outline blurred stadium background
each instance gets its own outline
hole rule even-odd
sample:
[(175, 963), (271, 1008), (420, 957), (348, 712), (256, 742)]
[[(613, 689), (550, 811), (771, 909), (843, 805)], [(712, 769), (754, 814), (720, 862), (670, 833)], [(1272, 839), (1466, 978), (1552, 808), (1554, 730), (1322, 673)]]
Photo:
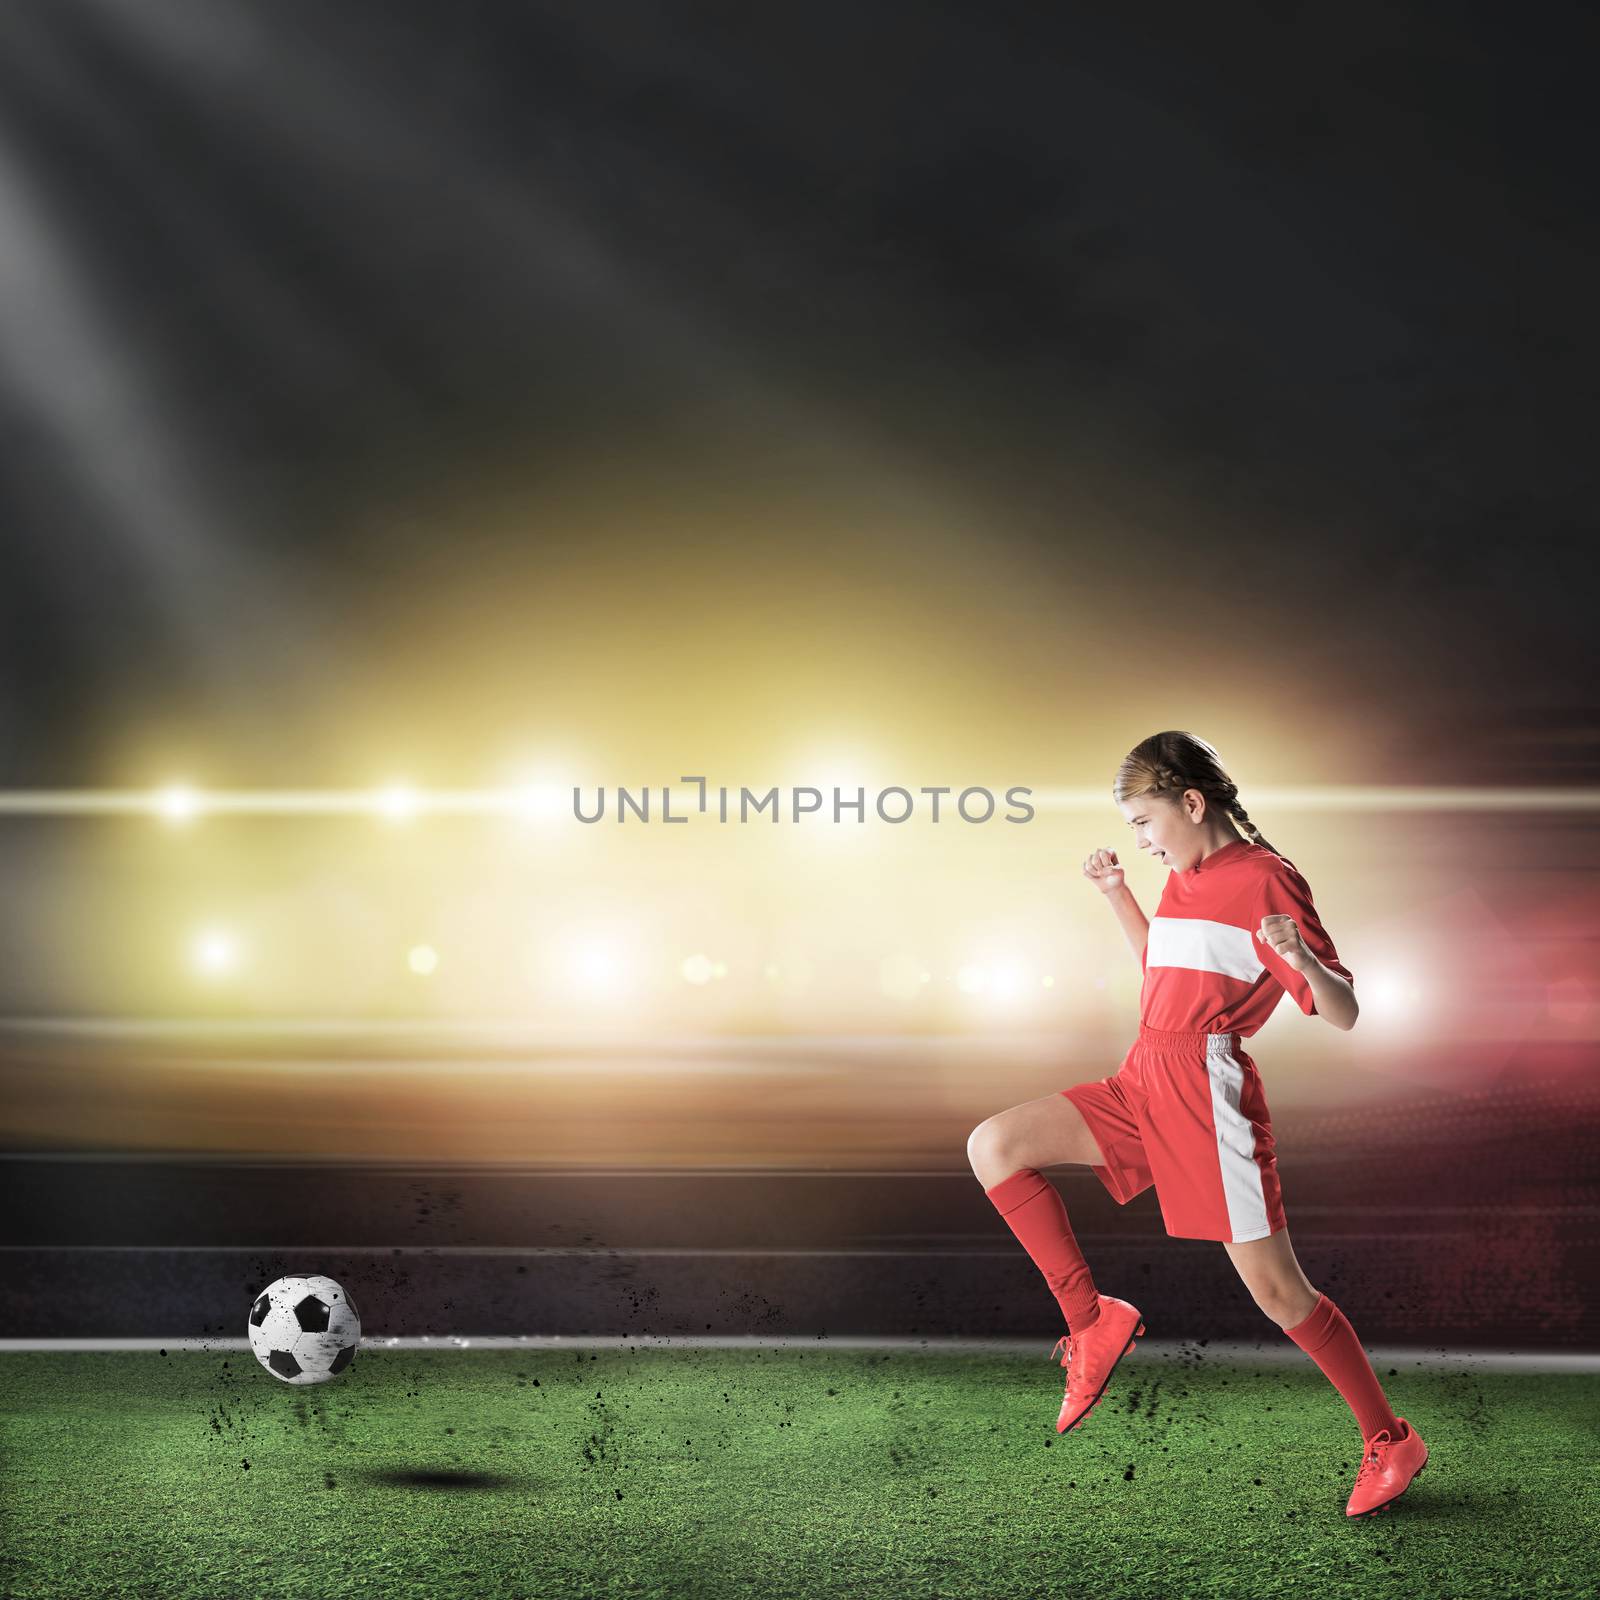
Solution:
[[(1137, 1017), (1138, 967), (1074, 858), (1121, 826), (1108, 802), (1045, 790), (1028, 825), (655, 822), (584, 826), (562, 812), (397, 817), (378, 793), (364, 815), (227, 816), (159, 791), (109, 817), (13, 815), (4, 1024), (5, 1324), (11, 1336), (229, 1334), (252, 1288), (289, 1270), (324, 1270), (350, 1285), (379, 1333), (1023, 1335), (1052, 1328), (1051, 1305), (964, 1163), (969, 1128), (1006, 1105), (1116, 1070)], [(1344, 1035), (1284, 1002), (1250, 1047), (1268, 1083), (1293, 1238), (1312, 1281), (1339, 1297), (1370, 1343), (1593, 1350), (1600, 1335), (1596, 1277), (1600, 1108), (1592, 903), (1571, 889), (1570, 861), (1593, 825), (1578, 790), (1464, 794), (1288, 791), (1250, 805), (1270, 838), (1305, 870), (1364, 1004), (1358, 1027)], [(1152, 1192), (1118, 1209), (1084, 1169), (1055, 1172), (1097, 1274), (1133, 1294), (1167, 1337), (1251, 1338), (1270, 1332), (1215, 1245), (1166, 1238)], [(1134, 859), (1129, 882), (1152, 912), (1163, 869)]]

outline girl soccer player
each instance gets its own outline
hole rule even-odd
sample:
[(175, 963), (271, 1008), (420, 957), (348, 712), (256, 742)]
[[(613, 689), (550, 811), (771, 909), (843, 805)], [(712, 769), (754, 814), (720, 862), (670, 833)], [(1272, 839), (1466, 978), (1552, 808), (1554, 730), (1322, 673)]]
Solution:
[(1056, 1431), (1072, 1430), (1085, 1420), (1145, 1325), (1133, 1304), (1098, 1293), (1057, 1189), (1038, 1169), (1064, 1163), (1089, 1165), (1119, 1205), (1153, 1184), (1169, 1236), (1220, 1240), (1261, 1310), (1315, 1361), (1349, 1404), (1362, 1431), (1365, 1449), (1345, 1514), (1374, 1514), (1399, 1496), (1428, 1461), (1427, 1446), (1406, 1420), (1395, 1415), (1357, 1336), (1337, 1305), (1306, 1280), (1289, 1241), (1263, 1080), (1239, 1042), (1259, 1030), (1286, 990), (1304, 1010), (1348, 1031), (1359, 1015), (1351, 978), (1319, 920), (1305, 878), (1259, 834), (1212, 745), (1186, 732), (1167, 731), (1144, 740), (1121, 763), (1112, 792), (1137, 844), (1170, 869), (1155, 915), (1148, 923), (1127, 886), (1115, 850), (1100, 847), (1085, 860), (1082, 873), (1105, 895), (1143, 971), (1138, 1036), (1116, 1074), (1019, 1105), (986, 1120), (968, 1138), (968, 1158), (985, 1192), (1041, 1271), (1062, 1309), (1069, 1330), (1056, 1345), (1068, 1374)]

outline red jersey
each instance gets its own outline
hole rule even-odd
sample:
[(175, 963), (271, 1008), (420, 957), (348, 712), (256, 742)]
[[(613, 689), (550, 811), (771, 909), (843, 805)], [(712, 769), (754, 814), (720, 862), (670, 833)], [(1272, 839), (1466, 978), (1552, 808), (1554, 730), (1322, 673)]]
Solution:
[(1141, 1021), (1162, 1030), (1253, 1035), (1265, 1022), (1286, 990), (1307, 1015), (1315, 1014), (1314, 998), (1306, 976), (1295, 971), (1256, 936), (1266, 915), (1283, 914), (1293, 917), (1308, 948), (1325, 966), (1352, 982), (1314, 908), (1308, 883), (1291, 863), (1263, 846), (1236, 839), (1188, 870), (1170, 872), (1150, 927), (1142, 962)]

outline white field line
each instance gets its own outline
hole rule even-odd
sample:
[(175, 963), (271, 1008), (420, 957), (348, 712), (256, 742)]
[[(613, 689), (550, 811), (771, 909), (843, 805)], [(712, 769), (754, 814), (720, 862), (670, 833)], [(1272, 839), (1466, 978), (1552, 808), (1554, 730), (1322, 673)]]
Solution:
[(172, 1245), (2, 1244), (0, 1252), (63, 1253), (70, 1252), (176, 1254), (180, 1253), (273, 1255), (306, 1257), (340, 1255), (415, 1255), (515, 1257), (545, 1256), (738, 1257), (794, 1256), (808, 1257), (853, 1256), (902, 1258), (992, 1256), (1018, 1256), (1018, 1249), (972, 1250), (845, 1249), (790, 1247), (633, 1247), (575, 1246), (352, 1245), (348, 1244), (288, 1245), (254, 1244), (228, 1245)]
[[(745, 1258), (790, 1257), (887, 1258), (909, 1260), (982, 1257), (1026, 1259), (1019, 1247), (926, 1249), (907, 1244), (896, 1248), (778, 1247), (755, 1246), (735, 1247), (514, 1246), (334, 1244), (292, 1245), (247, 1243), (234, 1245), (38, 1244), (0, 1243), (0, 1253), (62, 1254), (67, 1253), (213, 1254), (294, 1256), (302, 1258), (332, 1255), (506, 1257), (722, 1257)], [(1399, 1236), (1392, 1231), (1361, 1232), (1329, 1229), (1312, 1236), (1319, 1243), (1355, 1241), (1456, 1240), (1469, 1236), (1465, 1230), (1410, 1231)], [(1164, 1251), (1179, 1244), (1191, 1251), (1220, 1243), (1213, 1241), (1096, 1233), (1075, 1229), (1076, 1237), (1097, 1247), (1134, 1245)]]
[[(368, 1353), (390, 1350), (646, 1351), (761, 1349), (815, 1352), (866, 1350), (919, 1355), (990, 1354), (1042, 1360), (1048, 1353), (1046, 1339), (903, 1338), (887, 1336), (662, 1336), (460, 1335), (385, 1336), (371, 1333), (362, 1340)], [(1464, 1351), (1440, 1347), (1374, 1347), (1367, 1354), (1382, 1374), (1387, 1368), (1582, 1373), (1600, 1372), (1600, 1352)], [(1288, 1339), (1267, 1342), (1163, 1340), (1141, 1339), (1136, 1355), (1169, 1364), (1300, 1364), (1310, 1359)], [(128, 1338), (0, 1339), (0, 1353), (135, 1352), (204, 1352), (248, 1350), (247, 1337)]]

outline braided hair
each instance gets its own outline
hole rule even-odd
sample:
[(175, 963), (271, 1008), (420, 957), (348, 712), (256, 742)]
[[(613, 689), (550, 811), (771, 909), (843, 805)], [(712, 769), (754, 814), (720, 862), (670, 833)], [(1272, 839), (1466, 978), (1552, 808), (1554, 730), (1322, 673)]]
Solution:
[(1119, 804), (1148, 794), (1177, 800), (1188, 789), (1198, 789), (1210, 806), (1231, 818), (1250, 841), (1276, 854), (1275, 848), (1264, 838), (1239, 799), (1239, 790), (1224, 768), (1218, 752), (1208, 742), (1186, 731), (1169, 730), (1147, 737), (1126, 756), (1119, 767), (1113, 786), (1113, 799)]

